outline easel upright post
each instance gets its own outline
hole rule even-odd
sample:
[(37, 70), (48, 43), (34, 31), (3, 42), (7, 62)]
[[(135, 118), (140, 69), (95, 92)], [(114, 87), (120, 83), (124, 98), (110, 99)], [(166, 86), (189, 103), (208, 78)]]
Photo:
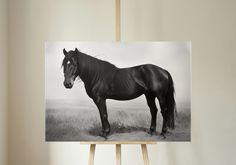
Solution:
[(116, 0), (116, 41), (120, 41), (121, 39), (121, 5), (120, 0)]
[[(116, 0), (116, 40), (117, 42), (121, 40), (121, 7), (120, 0)], [(121, 165), (121, 144), (116, 144), (116, 165)]]

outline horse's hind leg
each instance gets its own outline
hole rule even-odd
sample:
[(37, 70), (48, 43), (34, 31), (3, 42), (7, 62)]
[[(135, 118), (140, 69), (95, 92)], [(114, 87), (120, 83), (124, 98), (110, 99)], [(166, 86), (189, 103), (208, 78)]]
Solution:
[(155, 97), (154, 95), (150, 93), (146, 93), (145, 95), (146, 97), (147, 103), (150, 109), (151, 115), (151, 124), (150, 129), (148, 133), (152, 135), (152, 134), (156, 129), (156, 122), (157, 112), (158, 110), (155, 103)]
[(163, 98), (159, 98), (160, 108), (161, 106), (161, 112), (163, 119), (163, 124), (162, 128), (161, 135), (165, 137), (165, 135), (167, 131), (167, 123), (166, 119), (167, 115), (166, 117), (167, 113), (166, 115), (167, 108), (167, 104), (165, 99)]

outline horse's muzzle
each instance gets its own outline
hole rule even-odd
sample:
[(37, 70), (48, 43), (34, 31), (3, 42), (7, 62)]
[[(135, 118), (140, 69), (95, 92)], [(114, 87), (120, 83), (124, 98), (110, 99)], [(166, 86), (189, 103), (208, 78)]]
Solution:
[(64, 84), (65, 88), (70, 89), (73, 87), (73, 83), (70, 82), (66, 83), (68, 82), (64, 82)]

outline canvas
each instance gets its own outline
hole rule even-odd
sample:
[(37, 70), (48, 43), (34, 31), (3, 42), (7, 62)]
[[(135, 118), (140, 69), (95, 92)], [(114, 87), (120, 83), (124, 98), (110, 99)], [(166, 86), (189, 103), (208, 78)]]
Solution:
[(47, 42), (45, 45), (45, 95), (46, 141), (155, 141), (190, 141), (191, 139), (191, 42), (76, 42)]

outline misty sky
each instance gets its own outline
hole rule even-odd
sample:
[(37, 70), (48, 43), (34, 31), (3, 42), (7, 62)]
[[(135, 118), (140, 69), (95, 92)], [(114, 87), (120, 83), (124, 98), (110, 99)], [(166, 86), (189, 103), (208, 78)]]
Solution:
[[(49, 42), (45, 44), (45, 93), (46, 99), (59, 99), (68, 100), (75, 99), (79, 102), (86, 102), (92, 100), (87, 95), (82, 81), (76, 81), (72, 89), (66, 89), (63, 84), (64, 78), (63, 71), (61, 67), (62, 61), (64, 57), (63, 48), (64, 48), (68, 51), (77, 48), (82, 52), (114, 64), (118, 67), (129, 67), (142, 64), (147, 64), (149, 63), (157, 65), (169, 71), (173, 78), (176, 94), (175, 96), (177, 104), (182, 102), (186, 103), (190, 103), (191, 97), (191, 60), (191, 42), (135, 42), (131, 43), (103, 42)], [(121, 104), (138, 105), (145, 103), (146, 107), (146, 101), (144, 96), (131, 101), (125, 101)], [(121, 103), (118, 101), (109, 101), (109, 103), (119, 104)]]

